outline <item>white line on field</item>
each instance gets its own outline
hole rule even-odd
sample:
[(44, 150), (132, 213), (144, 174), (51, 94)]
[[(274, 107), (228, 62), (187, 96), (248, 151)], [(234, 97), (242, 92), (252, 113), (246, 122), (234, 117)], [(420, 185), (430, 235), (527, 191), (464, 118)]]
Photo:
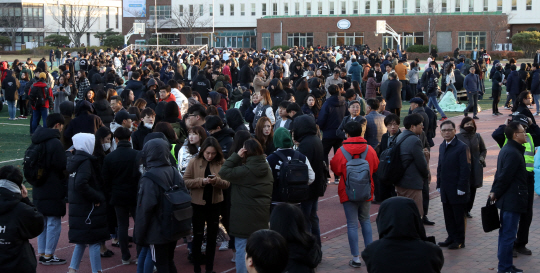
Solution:
[(0, 164), (11, 162), (23, 160), (25, 158), (19, 158), (21, 159), (16, 159), (4, 161), (0, 162)]

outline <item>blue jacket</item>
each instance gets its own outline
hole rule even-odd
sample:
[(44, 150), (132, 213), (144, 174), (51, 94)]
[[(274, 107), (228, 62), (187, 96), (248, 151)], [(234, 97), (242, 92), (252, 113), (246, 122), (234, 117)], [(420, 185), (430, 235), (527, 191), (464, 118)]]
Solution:
[[(539, 95), (540, 93), (540, 69), (539, 71), (538, 69), (533, 72), (531, 86), (531, 93), (534, 95)], [(21, 85), (22, 87), (22, 84)]]
[(356, 81), (360, 83), (361, 83), (361, 74), (362, 68), (359, 64), (358, 62), (352, 62), (351, 66), (349, 69), (348, 73), (352, 75), (351, 76), (352, 81)]
[(478, 93), (480, 89), (480, 84), (478, 76), (475, 74), (468, 74), (465, 78), (463, 85), (464, 87), (467, 91), (467, 93)]
[(330, 139), (342, 139), (336, 135), (336, 131), (340, 125), (345, 115), (347, 108), (347, 104), (345, 98), (342, 96), (332, 95), (326, 100), (322, 106), (321, 110), (318, 117), (317, 123), (323, 132), (323, 138)]
[(520, 92), (520, 80), (519, 75), (517, 71), (512, 71), (508, 77), (507, 80), (506, 86), (509, 93), (514, 94), (517, 96)]

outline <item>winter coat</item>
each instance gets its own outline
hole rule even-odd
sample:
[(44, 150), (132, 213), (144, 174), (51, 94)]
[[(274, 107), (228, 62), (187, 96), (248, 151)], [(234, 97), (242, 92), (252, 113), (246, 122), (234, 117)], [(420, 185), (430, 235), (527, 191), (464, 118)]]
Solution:
[(419, 138), (412, 132), (408, 130), (405, 130), (397, 137), (396, 142), (401, 141), (404, 137), (408, 137), (400, 145), (400, 154), (401, 162), (405, 170), (404, 174), (400, 181), (396, 185), (405, 189), (422, 190), (424, 181), (428, 176), (429, 170), (423, 151), (423, 147)]
[(367, 121), (364, 116), (359, 115), (359, 116), (353, 118), (349, 115), (344, 118), (337, 130), (336, 133), (340, 138), (345, 139), (346, 139), (346, 135), (344, 131), (344, 126), (349, 122), (356, 122), (360, 123), (362, 128), (362, 133), (361, 135), (363, 138), (366, 131)]
[(315, 239), (313, 239), (310, 246), (305, 246), (296, 242), (287, 242), (287, 246), (289, 251), (289, 257), (287, 265), (283, 272), (306, 273), (314, 273), (316, 268), (322, 260), (322, 254), (321, 247), (317, 243)]
[(430, 128), (430, 121), (428, 115), (425, 110), (425, 107), (421, 106), (423, 107), (418, 107), (411, 111), (413, 112), (410, 113), (414, 114), (418, 114), (422, 116), (423, 118), (423, 131), (427, 134)]
[(399, 80), (395, 79), (391, 80), (389, 80), (389, 81), (385, 96), (386, 103), (386, 109), (398, 109), (402, 108), (402, 100), (401, 96), (402, 84)]
[(349, 68), (348, 72), (351, 76), (352, 81), (356, 81), (359, 83), (361, 83), (362, 77), (361, 78), (362, 67), (357, 61), (351, 63), (351, 67)]
[(125, 85), (126, 85), (124, 89), (129, 89), (133, 91), (134, 96), (134, 100), (136, 100), (140, 98), (144, 98), (145, 96), (146, 88), (143, 83), (143, 82), (136, 80), (130, 79), (132, 80), (128, 80)]
[[(185, 70), (184, 77), (184, 81), (189, 84), (191, 82), (189, 81), (194, 81), (198, 74), (199, 69), (198, 68), (196, 65), (190, 66), (188, 64)], [(189, 80), (189, 76), (187, 75), (191, 75), (191, 80)], [(188, 70), (191, 68), (191, 71)], [(188, 73), (192, 72), (191, 73), (191, 74)]]
[(63, 146), (60, 140), (60, 131), (56, 129), (38, 127), (32, 136), (32, 144), (44, 144), (45, 157), (44, 161), (47, 165), (46, 178), (45, 182), (40, 185), (33, 186), (33, 193), (32, 197), (37, 209), (45, 216), (52, 216), (61, 217), (66, 214), (65, 198), (67, 194), (67, 181), (64, 172), (66, 168), (67, 161)]
[(233, 143), (233, 139), (235, 134), (235, 131), (229, 128), (225, 128), (215, 133), (211, 135), (211, 136), (217, 139), (221, 147), (223, 154), (226, 155), (229, 153), (229, 149), (230, 149)]
[(226, 112), (225, 117), (226, 115), (227, 124), (230, 128), (236, 132), (241, 131), (239, 130), (244, 130), (248, 131), (248, 129), (244, 124), (244, 119), (240, 110), (236, 108), (231, 108)]
[(5, 74), (9, 74), (2, 80), (2, 88), (4, 91), (4, 95), (6, 100), (8, 101), (12, 101), (19, 100), (19, 97), (18, 90), (20, 86), (19, 80), (18, 80), (12, 75), (12, 71), (10, 70), (6, 70)]
[(465, 78), (463, 85), (465, 89), (466, 89), (468, 94), (476, 94), (481, 91), (480, 85), (480, 81), (479, 77), (475, 74), (468, 74)]
[[(71, 94), (71, 89), (69, 85), (59, 84), (53, 88), (54, 104), (54, 113), (60, 113), (60, 104), (66, 101), (69, 101), (69, 97)], [(64, 87), (64, 92), (60, 91), (60, 87)]]
[[(154, 182), (148, 178), (143, 176), (139, 182), (134, 234), (134, 240), (137, 244), (142, 245), (154, 244), (155, 245), (171, 243), (171, 241), (161, 236), (160, 214), (162, 214), (161, 204), (160, 200), (164, 198), (162, 188)], [(163, 139), (157, 138), (147, 142), (143, 148), (143, 153), (146, 157), (145, 159), (146, 171), (154, 175), (161, 181), (170, 185), (175, 185), (187, 192), (183, 181), (176, 168), (172, 167), (169, 159), (170, 153), (169, 143)]]
[[(42, 92), (44, 99), (45, 97), (45, 102), (43, 106), (40, 108), (44, 108), (49, 109), (50, 105), (49, 106), (51, 98), (52, 100), (53, 95), (52, 91), (42, 79), (33, 84), (29, 91), (28, 96), (29, 94), (29, 97), (32, 92), (32, 90), (36, 90), (38, 92)], [(32, 110), (36, 110), (34, 106), (32, 106)]]
[[(373, 199), (374, 188), (373, 175), (378, 169), (379, 160), (376, 152), (371, 146), (367, 145), (367, 141), (362, 137), (358, 136), (359, 137), (351, 137), (343, 141), (343, 146), (352, 156), (361, 155), (367, 148), (368, 150), (365, 159), (369, 164), (370, 169), (371, 191), (371, 197), (367, 201), (372, 201)], [(347, 160), (339, 148), (330, 162), (331, 168), (335, 175), (340, 177), (338, 188), (338, 192), (340, 203), (343, 203), (349, 201), (346, 191), (346, 185), (345, 185), (347, 170), (346, 166)]]
[(528, 173), (526, 169), (525, 161), (524, 157), (525, 147), (512, 139), (508, 139), (507, 144), (503, 146), (498, 156), (497, 163), (497, 167), (491, 191), (495, 195), (497, 207), (501, 210), (519, 213), (523, 213), (527, 212), (528, 202)]
[[(503, 80), (502, 75), (504, 75), (502, 70), (495, 70), (492, 77), (492, 82), (493, 82), (492, 86), (492, 90), (495, 91), (501, 92), (502, 90), (502, 86), (498, 84), (501, 83)], [(534, 78), (536, 74), (537, 80), (539, 80), (540, 82), (540, 78), (538, 78), (538, 74), (539, 75), (535, 70), (535, 72), (533, 75), (533, 83), (531, 89), (531, 93), (533, 94), (540, 94), (540, 89), (535, 93), (535, 89), (533, 89), (534, 85)]]
[(105, 99), (101, 99), (103, 100), (95, 101), (93, 104), (96, 114), (101, 120), (106, 127), (110, 127), (110, 123), (113, 122), (114, 118), (114, 112), (110, 106), (110, 103)]
[(240, 111), (245, 120), (249, 122), (249, 121), (245, 116), (245, 114), (250, 107), (251, 103), (250, 98), (251, 98), (251, 94), (250, 91), (246, 91), (242, 93), (242, 102), (240, 107), (239, 108)]
[[(470, 154), (467, 145), (455, 137), (448, 145), (444, 139), (439, 148), (439, 154), (437, 170), (437, 188), (440, 189), (441, 201), (446, 204), (466, 204), (468, 201), (471, 193), (470, 188)], [(466, 193), (463, 195), (458, 195), (457, 190), (464, 192)]]
[(415, 67), (408, 72), (409, 83), (412, 84), (418, 84), (419, 76), (419, 68), (417, 67)]
[(257, 93), (262, 89), (269, 86), (271, 80), (272, 80), (271, 78), (265, 79), (258, 76), (255, 76), (253, 80), (253, 82), (254, 92)]
[(369, 77), (366, 84), (366, 99), (372, 98), (376, 98), (377, 94), (377, 92), (376, 88), (381, 86), (382, 83), (377, 83), (374, 77)]
[(207, 100), (207, 97), (212, 88), (210, 81), (203, 75), (199, 75), (193, 80), (193, 84), (192, 87), (193, 91), (197, 91), (200, 95), (202, 99), (206, 104)]
[(383, 134), (386, 133), (386, 127), (384, 124), (385, 115), (380, 114), (376, 111), (372, 111), (365, 116), (366, 121), (366, 128), (365, 132), (364, 137), (370, 146), (378, 151), (378, 146), (381, 140)]
[(336, 131), (341, 123), (345, 115), (347, 108), (347, 104), (345, 98), (337, 95), (333, 95), (327, 99), (324, 103), (318, 116), (317, 123), (323, 133), (323, 138), (331, 139), (340, 138), (336, 135)]
[(520, 80), (519, 75), (517, 71), (512, 71), (508, 77), (507, 78), (506, 86), (507, 88), (507, 92), (511, 93), (509, 94), (519, 95), (520, 91)]
[(105, 157), (102, 168), (102, 174), (105, 193), (110, 196), (110, 205), (116, 206), (135, 207), (137, 202), (137, 190), (138, 184), (141, 174), (139, 170), (140, 158), (140, 153), (132, 148), (130, 141), (119, 141), (115, 150), (107, 155)]
[(70, 175), (68, 185), (69, 191), (68, 195), (69, 209), (69, 230), (68, 235), (70, 243), (79, 244), (91, 244), (100, 243), (111, 238), (107, 226), (107, 206), (105, 196), (98, 180), (99, 174), (98, 158), (83, 151), (77, 151), (68, 159), (67, 170)]
[(483, 169), (485, 165), (485, 158), (487, 154), (487, 149), (481, 135), (475, 132), (471, 133), (467, 133), (465, 130), (461, 129), (459, 134), (455, 135), (459, 140), (466, 144), (469, 150), (471, 161), (470, 167), (471, 167), (470, 175), (470, 179), (469, 183), (471, 187), (478, 188), (482, 187), (483, 183)]
[(152, 132), (152, 129), (149, 129), (144, 126), (144, 122), (140, 122), (142, 123), (139, 125), (137, 130), (131, 134), (131, 142), (133, 146), (133, 150), (134, 149), (139, 151), (142, 150), (144, 143), (145, 136)]
[(97, 115), (91, 114), (91, 106), (90, 102), (85, 101), (81, 103), (80, 102), (79, 113), (70, 123), (64, 131), (64, 138), (71, 139), (75, 134), (80, 133), (88, 133), (95, 134), (100, 127), (104, 126), (101, 120)]
[(252, 156), (247, 158), (245, 164), (242, 164), (242, 158), (234, 152), (225, 162), (219, 172), (220, 177), (230, 182), (231, 186), (230, 232), (230, 234), (236, 237), (246, 239), (254, 232), (261, 229), (268, 229), (271, 199), (272, 195), (273, 179), (272, 172), (266, 160), (264, 155)]
[[(205, 171), (209, 162), (204, 159), (197, 156), (191, 159), (185, 171), (184, 177), (185, 185), (190, 191), (192, 199), (192, 203), (198, 205), (206, 205), (206, 201), (204, 199), (205, 186), (202, 184), (205, 177)], [(229, 182), (219, 177), (218, 172), (220, 171), (222, 164), (221, 162), (210, 162), (210, 170), (211, 174), (216, 174), (216, 184), (212, 186), (212, 204), (216, 204), (222, 202), (224, 199), (223, 194), (223, 190), (228, 188), (230, 186)]]
[(362, 253), (362, 258), (366, 264), (367, 271), (371, 273), (380, 273), (395, 272), (412, 273), (416, 272), (431, 273), (440, 273), (444, 263), (444, 257), (441, 249), (435, 243), (435, 237), (428, 238), (425, 231), (418, 208), (412, 199), (404, 197), (393, 197), (383, 202), (379, 209), (379, 215), (376, 221), (379, 235), (379, 239), (368, 245)]
[[(29, 240), (34, 238), (41, 234), (44, 229), (44, 217), (33, 205), (28, 197), (23, 198), (15, 183), (7, 180), (0, 180), (0, 227), (3, 227), (3, 232), (0, 233), (0, 264), (0, 272), (35, 273), (37, 265), (36, 254), (34, 249), (30, 243)], [(15, 191), (8, 189), (12, 187), (17, 187)]]

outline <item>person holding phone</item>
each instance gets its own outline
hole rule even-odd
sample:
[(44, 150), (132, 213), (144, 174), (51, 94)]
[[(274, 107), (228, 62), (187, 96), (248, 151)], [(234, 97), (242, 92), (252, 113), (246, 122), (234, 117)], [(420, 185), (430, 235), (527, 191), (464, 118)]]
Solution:
[(184, 176), (184, 180), (187, 188), (191, 190), (193, 213), (192, 223), (194, 236), (192, 250), (193, 256), (194, 272), (201, 272), (201, 248), (204, 235), (205, 221), (207, 226), (206, 264), (205, 268), (206, 272), (213, 272), (213, 268), (215, 253), (217, 236), (219, 228), (219, 219), (223, 197), (223, 190), (229, 187), (229, 182), (220, 178), (218, 174), (224, 161), (224, 157), (218, 141), (213, 137), (208, 137), (203, 143), (197, 156), (190, 161), (186, 169)]

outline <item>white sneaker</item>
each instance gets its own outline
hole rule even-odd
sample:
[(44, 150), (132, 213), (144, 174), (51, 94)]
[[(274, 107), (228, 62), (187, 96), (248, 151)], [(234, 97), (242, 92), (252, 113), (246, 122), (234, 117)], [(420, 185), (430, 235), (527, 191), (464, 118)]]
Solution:
[(206, 243), (203, 243), (201, 247), (201, 252), (204, 253), (206, 252)]
[(237, 252), (233, 252), (233, 256), (231, 260), (231, 262), (235, 263), (236, 253)]
[(534, 116), (538, 116), (539, 115), (538, 111), (537, 113), (533, 114)]
[(224, 251), (228, 250), (229, 246), (229, 242), (227, 241), (223, 241), (221, 244), (220, 248), (219, 246), (219, 251)]

